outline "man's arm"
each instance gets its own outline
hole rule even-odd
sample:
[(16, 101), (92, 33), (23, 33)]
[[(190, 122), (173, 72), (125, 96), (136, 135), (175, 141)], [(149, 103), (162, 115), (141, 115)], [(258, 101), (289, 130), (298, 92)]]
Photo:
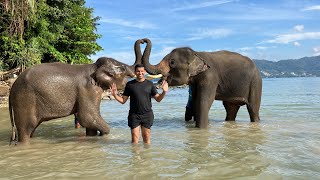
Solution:
[(128, 96), (122, 96), (122, 97), (117, 94), (116, 94), (112, 96), (114, 96), (114, 97), (119, 103), (124, 104), (125, 104), (128, 99)]
[(122, 104), (125, 104), (128, 99), (128, 96), (122, 96), (122, 97), (118, 95), (118, 93), (117, 89), (116, 84), (113, 83), (111, 87), (110, 88), (111, 93), (118, 102)]
[(162, 90), (163, 90), (161, 94), (156, 94), (153, 98), (158, 102), (159, 102), (163, 99), (165, 95), (168, 90), (168, 83), (164, 80), (162, 83)]

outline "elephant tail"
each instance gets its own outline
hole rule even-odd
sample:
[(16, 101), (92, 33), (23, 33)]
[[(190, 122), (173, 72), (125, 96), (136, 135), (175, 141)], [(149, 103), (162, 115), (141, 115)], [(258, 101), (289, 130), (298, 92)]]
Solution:
[(16, 146), (18, 142), (18, 136), (17, 129), (15, 124), (14, 117), (13, 109), (10, 99), (9, 100), (9, 109), (10, 117), (12, 128), (12, 132), (9, 144), (10, 146), (12, 143), (13, 141)]

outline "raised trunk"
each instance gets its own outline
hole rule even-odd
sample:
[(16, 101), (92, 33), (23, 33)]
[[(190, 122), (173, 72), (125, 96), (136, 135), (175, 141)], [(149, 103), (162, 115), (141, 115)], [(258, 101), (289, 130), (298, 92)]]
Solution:
[(147, 43), (147, 44), (142, 57), (142, 62), (145, 68), (148, 73), (153, 75), (162, 74), (161, 65), (160, 66), (161, 61), (159, 64), (155, 65), (151, 65), (149, 62), (150, 55), (151, 51), (152, 44), (150, 40), (148, 38), (144, 38), (143, 41)]
[(135, 43), (134, 45), (135, 57), (135, 63), (133, 65), (129, 66), (131, 70), (133, 70), (134, 72), (135, 65), (140, 64), (142, 64), (142, 59), (141, 61), (142, 57), (140, 45), (141, 43), (142, 45), (143, 41), (142, 39), (138, 39)]

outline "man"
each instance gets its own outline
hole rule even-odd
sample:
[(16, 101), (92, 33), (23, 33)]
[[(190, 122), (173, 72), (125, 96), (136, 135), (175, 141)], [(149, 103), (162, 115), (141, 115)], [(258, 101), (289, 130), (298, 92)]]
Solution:
[(188, 93), (189, 91), (188, 101), (186, 106), (185, 117), (185, 121), (190, 121), (194, 115), (193, 112), (192, 96), (192, 86), (190, 83), (189, 88), (189, 89)]
[(128, 118), (128, 125), (131, 129), (132, 143), (137, 144), (139, 140), (140, 132), (140, 128), (141, 130), (144, 144), (150, 144), (150, 131), (152, 124), (153, 126), (153, 121), (154, 117), (152, 109), (151, 98), (152, 96), (158, 103), (163, 99), (165, 95), (168, 90), (168, 83), (163, 80), (162, 87), (163, 90), (161, 94), (158, 93), (153, 83), (145, 78), (145, 74), (146, 72), (144, 66), (140, 64), (135, 66), (135, 71), (136, 79), (132, 80), (127, 83), (122, 97), (118, 95), (117, 88), (115, 84), (110, 87), (111, 92), (115, 99), (122, 104), (126, 103), (126, 102), (130, 96), (130, 108)]
[(76, 130), (77, 128), (78, 130), (81, 126), (78, 119), (77, 113), (74, 114), (75, 119), (74, 120)]

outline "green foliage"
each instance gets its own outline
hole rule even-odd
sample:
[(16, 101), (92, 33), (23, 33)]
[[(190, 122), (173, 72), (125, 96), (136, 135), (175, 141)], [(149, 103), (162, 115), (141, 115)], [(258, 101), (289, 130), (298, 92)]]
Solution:
[[(102, 48), (95, 42), (97, 38), (100, 38), (100, 35), (95, 34), (96, 26), (96, 22), (100, 18), (91, 18), (92, 12), (93, 14), (93, 9), (89, 8), (85, 8), (84, 5), (85, 1), (81, 0), (77, 0), (75, 4), (67, 3), (67, 18), (65, 19), (64, 24), (63, 35), (59, 37), (58, 41), (57, 46), (60, 52), (64, 50), (66, 51), (62, 54), (67, 58), (69, 62), (78, 63), (88, 63), (92, 61), (86, 56), (93, 54), (97, 51), (100, 51)], [(68, 11), (68, 10), (72, 9), (72, 11)]]
[(27, 0), (23, 3), (15, 4), (15, 8), (20, 5), (31, 3), (29, 11), (25, 12), (25, 16), (23, 24), (23, 31), (21, 34), (11, 33), (10, 26), (15, 18), (21, 17), (21, 12), (15, 14), (13, 11), (6, 10), (3, 2), (11, 2), (7, 0), (0, 0), (0, 48), (0, 70), (8, 70), (20, 66), (30, 66), (45, 62), (60, 62), (80, 64), (93, 62), (87, 57), (103, 49), (95, 41), (102, 36), (96, 33), (96, 28), (99, 17), (92, 17), (94, 9), (85, 7), (85, 0)]

